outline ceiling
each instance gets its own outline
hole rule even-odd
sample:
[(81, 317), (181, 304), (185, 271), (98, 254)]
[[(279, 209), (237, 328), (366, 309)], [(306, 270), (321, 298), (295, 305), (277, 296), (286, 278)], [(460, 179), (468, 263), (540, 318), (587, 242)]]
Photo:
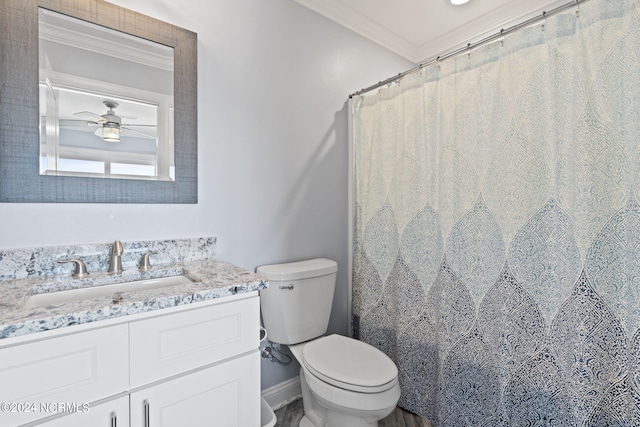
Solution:
[(456, 6), (452, 5), (449, 0), (293, 0), (298, 3), (344, 26), (381, 45), (414, 63), (419, 63), (436, 57), (472, 42), (477, 41), (491, 34), (569, 2), (569, 0), (470, 0), (467, 4)]

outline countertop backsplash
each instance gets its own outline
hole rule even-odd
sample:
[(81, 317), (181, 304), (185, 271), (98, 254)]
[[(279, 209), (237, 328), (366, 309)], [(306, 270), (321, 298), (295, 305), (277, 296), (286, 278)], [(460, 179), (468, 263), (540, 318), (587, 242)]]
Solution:
[[(73, 263), (59, 264), (57, 260), (74, 259), (79, 259), (84, 262), (89, 273), (107, 270), (112, 246), (114, 242), (106, 243), (15, 249), (0, 249), (0, 280), (23, 279), (33, 277), (64, 275), (71, 275), (74, 268)], [(124, 269), (135, 267), (140, 264), (143, 254), (152, 251), (158, 252), (150, 257), (152, 265), (192, 261), (216, 257), (216, 237), (210, 237), (198, 238), (145, 241), (127, 242), (123, 241), (122, 265)]]

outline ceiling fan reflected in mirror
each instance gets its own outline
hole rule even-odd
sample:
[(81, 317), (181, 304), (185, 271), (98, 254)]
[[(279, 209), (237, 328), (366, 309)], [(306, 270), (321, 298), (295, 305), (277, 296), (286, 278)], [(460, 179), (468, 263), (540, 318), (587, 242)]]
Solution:
[(135, 134), (133, 136), (155, 139), (154, 135), (136, 130), (131, 128), (131, 126), (142, 127), (156, 127), (156, 125), (150, 125), (130, 124), (122, 123), (122, 118), (127, 116), (116, 116), (115, 109), (120, 105), (114, 101), (106, 100), (102, 102), (108, 109), (106, 114), (100, 115), (86, 111), (75, 113), (73, 115), (85, 120), (70, 120), (60, 119), (60, 126), (100, 126), (94, 134), (100, 137), (105, 141), (110, 142), (120, 142), (121, 133), (128, 134)]

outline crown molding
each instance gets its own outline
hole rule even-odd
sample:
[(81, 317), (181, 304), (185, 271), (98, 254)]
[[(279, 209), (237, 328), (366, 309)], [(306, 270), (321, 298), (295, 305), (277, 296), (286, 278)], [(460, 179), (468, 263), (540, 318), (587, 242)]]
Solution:
[(413, 62), (417, 52), (417, 46), (396, 33), (391, 31), (360, 13), (339, 0), (294, 0), (294, 1), (347, 28)]
[(478, 17), (422, 45), (418, 45), (372, 20), (356, 10), (348, 6), (344, 0), (293, 0), (301, 5), (310, 9), (384, 47), (416, 64), (425, 60), (430, 59), (471, 42), (479, 40), (488, 35), (517, 21), (521, 21), (557, 6), (566, 3), (568, 0), (536, 2), (543, 4), (532, 5), (531, 2), (512, 1)]
[(457, 28), (442, 35), (420, 46), (416, 46), (415, 55), (417, 59), (416, 63), (433, 59), (443, 54), (465, 46), (469, 43), (474, 43), (496, 33), (501, 29), (505, 29), (539, 15), (546, 10), (551, 10), (568, 2), (565, 0), (548, 1), (541, 5), (522, 4), (521, 2), (511, 2), (504, 5), (474, 19)]
[[(152, 42), (131, 36), (125, 33), (109, 29), (49, 11), (44, 11), (48, 16), (48, 22), (39, 21), (39, 37), (44, 40), (116, 58), (154, 68), (170, 71), (174, 69), (172, 49), (156, 43), (157, 47), (152, 46)], [(65, 26), (68, 21), (73, 22), (73, 26)], [(81, 32), (76, 29), (80, 26), (84, 30)]]

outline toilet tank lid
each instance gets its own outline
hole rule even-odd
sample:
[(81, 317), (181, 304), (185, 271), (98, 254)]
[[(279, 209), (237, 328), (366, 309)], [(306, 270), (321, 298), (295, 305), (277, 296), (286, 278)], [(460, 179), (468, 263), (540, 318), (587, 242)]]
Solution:
[(337, 272), (337, 262), (324, 258), (317, 258), (315, 259), (307, 260), (281, 264), (264, 265), (257, 268), (256, 272), (266, 277), (267, 279), (275, 281), (285, 281), (302, 279), (323, 276)]

